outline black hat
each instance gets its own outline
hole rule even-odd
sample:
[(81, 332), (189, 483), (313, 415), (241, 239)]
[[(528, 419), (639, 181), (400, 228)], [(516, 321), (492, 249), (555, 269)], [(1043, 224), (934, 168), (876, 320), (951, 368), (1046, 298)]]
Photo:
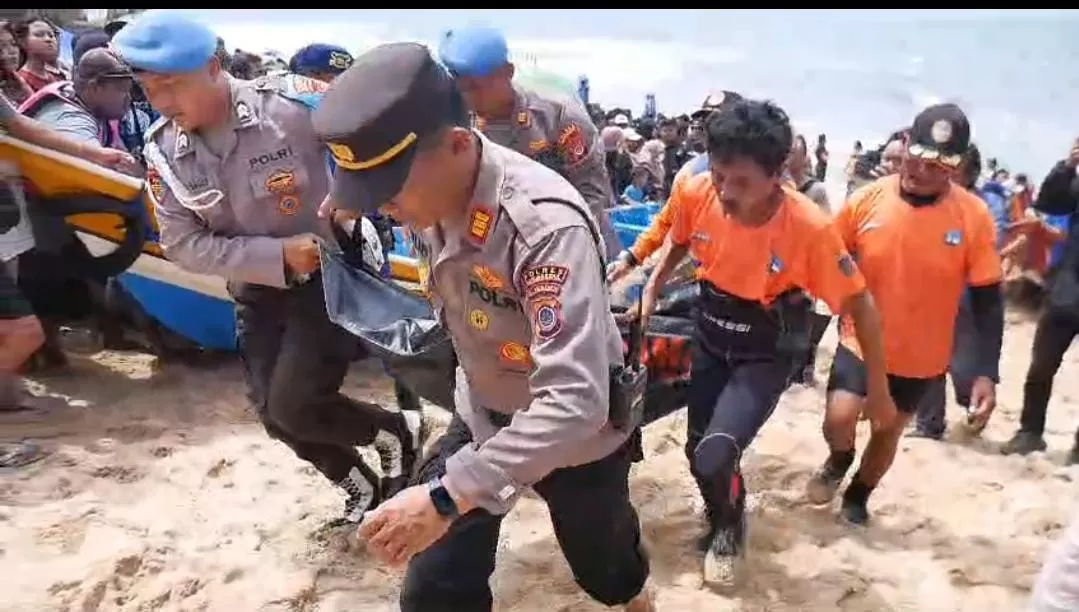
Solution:
[(339, 208), (370, 213), (387, 203), (399, 192), (408, 176), (419, 141), (448, 125), (467, 125), (468, 118), (463, 101), (448, 72), (434, 60), (425, 46), (414, 43), (392, 43), (376, 47), (354, 59), (353, 65), (334, 80), (312, 117), (314, 129), (330, 150), (337, 166), (332, 194)]
[(75, 80), (85, 83), (107, 79), (133, 79), (133, 74), (129, 67), (110, 50), (106, 48), (95, 48), (87, 51), (81, 56), (75, 68)]
[(929, 160), (938, 161), (950, 167), (959, 167), (970, 145), (971, 132), (967, 117), (957, 105), (948, 103), (931, 106), (922, 111), (915, 119), (909, 134), (908, 154), (914, 157)]
[(691, 116), (694, 119), (703, 120), (714, 111), (724, 110), (731, 107), (736, 103), (744, 99), (742, 95), (732, 91), (726, 90), (723, 90), (711, 93), (706, 97), (699, 110), (693, 112)]

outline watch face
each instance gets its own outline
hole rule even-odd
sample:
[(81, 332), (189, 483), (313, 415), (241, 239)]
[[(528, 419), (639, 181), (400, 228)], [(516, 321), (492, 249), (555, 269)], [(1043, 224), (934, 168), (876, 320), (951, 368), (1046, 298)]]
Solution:
[(448, 492), (437, 479), (429, 484), (429, 493), (434, 506), (439, 515), (448, 518), (455, 518), (458, 514), (457, 506)]

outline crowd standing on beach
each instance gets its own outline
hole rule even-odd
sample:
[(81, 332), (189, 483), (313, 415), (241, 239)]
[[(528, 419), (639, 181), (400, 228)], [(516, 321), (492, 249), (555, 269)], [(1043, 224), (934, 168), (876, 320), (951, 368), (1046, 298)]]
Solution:
[[(1046, 449), (1043, 437), (1054, 376), (1079, 327), (1079, 235), (1070, 228), (1079, 207), (1079, 140), (1039, 187), (980, 155), (961, 107), (933, 104), (871, 150), (856, 142), (846, 166), (847, 201), (831, 202), (826, 184), (832, 164), (825, 134), (811, 147), (778, 104), (727, 91), (712, 92), (691, 115), (641, 117), (519, 87), (502, 33), (482, 26), (447, 30), (434, 51), (413, 43), (384, 44), (356, 57), (335, 45), (311, 44), (287, 61), (226, 49), (211, 29), (172, 12), (152, 11), (76, 38), (73, 68), (58, 65), (56, 28), (42, 19), (0, 26), (0, 124), (20, 138), (146, 178), (166, 256), (187, 270), (229, 280), (250, 399), (267, 432), (341, 488), (347, 500), (338, 524), (355, 528), (379, 560), (408, 567), (400, 601), (402, 610), (488, 610), (500, 521), (527, 487), (547, 502), (557, 539), (581, 587), (598, 602), (635, 611), (654, 610), (648, 559), (627, 485), (631, 463), (645, 460), (640, 443), (641, 366), (626, 358), (606, 287), (640, 266), (647, 268), (637, 323), (646, 328), (671, 274), (688, 257), (695, 263), (694, 345), (688, 383), (686, 457), (704, 503), (703, 574), (709, 586), (736, 590), (746, 549), (747, 489), (740, 460), (790, 384), (815, 385), (815, 352), (833, 318), (840, 337), (827, 380), (821, 466), (805, 485), (808, 502), (824, 506), (839, 494), (841, 519), (856, 527), (871, 524), (871, 493), (885, 482), (902, 435), (943, 439), (948, 377), (966, 429), (977, 435), (995, 412), (1006, 296), (1036, 296), (1041, 304), (1019, 429), (1000, 452), (1020, 455)], [(353, 337), (329, 321), (323, 300), (319, 243), (348, 239), (360, 217), (408, 227), (426, 294), (454, 341), (459, 368), (453, 421), (424, 457), (419, 401), (397, 380), (399, 411), (353, 399), (339, 391), (350, 362), (362, 356)], [(33, 399), (20, 392), (19, 372), (26, 367), (62, 367), (66, 359), (54, 330), (20, 291), (16, 262), (36, 256), (26, 200), (5, 166), (0, 230), (0, 371), (4, 375), (1, 411), (33, 411)], [(1053, 551), (1035, 590), (1032, 610), (1079, 608), (1079, 537), (1075, 526)], [(664, 204), (634, 245), (620, 245), (606, 211), (614, 205)], [(4, 466), (17, 467), (41, 458), (41, 448), (18, 442), (0, 452)], [(858, 460), (855, 436), (858, 418), (869, 419), (871, 434)], [(382, 465), (369, 466), (356, 449), (376, 447)], [(198, 203), (210, 189), (222, 196), (211, 209)], [(1079, 430), (1067, 461), (1079, 465)]]

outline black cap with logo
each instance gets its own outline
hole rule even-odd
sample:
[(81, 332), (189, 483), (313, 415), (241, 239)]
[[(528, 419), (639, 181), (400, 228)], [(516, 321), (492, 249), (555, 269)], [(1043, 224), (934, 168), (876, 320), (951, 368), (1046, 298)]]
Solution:
[(409, 173), (418, 142), (449, 125), (468, 125), (468, 116), (463, 101), (449, 73), (434, 60), (425, 46), (414, 43), (392, 43), (376, 47), (355, 58), (353, 65), (335, 79), (312, 116), (315, 132), (327, 145), (337, 166), (332, 194), (339, 208), (363, 212), (374, 212), (399, 193)]
[(696, 120), (704, 120), (713, 112), (727, 109), (745, 98), (739, 93), (727, 90), (721, 90), (709, 94), (702, 103), (700, 109), (692, 113), (691, 117)]
[(969, 121), (961, 109), (956, 104), (946, 103), (931, 106), (922, 111), (915, 119), (909, 134), (908, 151), (910, 156), (932, 161), (936, 161), (951, 167), (959, 167), (970, 145), (971, 134)]

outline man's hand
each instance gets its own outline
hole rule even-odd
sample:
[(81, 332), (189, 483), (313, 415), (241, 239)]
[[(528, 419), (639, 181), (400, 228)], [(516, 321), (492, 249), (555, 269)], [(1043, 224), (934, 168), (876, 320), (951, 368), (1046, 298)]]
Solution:
[(298, 275), (312, 273), (320, 267), (320, 260), (318, 240), (314, 234), (302, 234), (284, 239), (283, 250), (285, 264), (292, 273)]
[(626, 257), (619, 256), (617, 259), (609, 263), (606, 270), (607, 278), (607, 283), (614, 283), (623, 277), (632, 270), (632, 266)]
[(891, 429), (895, 424), (898, 417), (898, 410), (891, 395), (886, 381), (884, 382), (870, 385), (867, 391), (865, 412), (870, 420), (874, 431), (882, 431)]
[(971, 405), (968, 411), (967, 424), (969, 429), (974, 433), (980, 433), (986, 426), (996, 406), (996, 385), (990, 378), (982, 376), (974, 380), (971, 391)]
[(405, 489), (366, 515), (358, 531), (358, 537), (367, 541), (369, 549), (383, 562), (395, 566), (403, 565), (413, 556), (425, 550), (445, 534), (452, 522), (438, 514), (430, 497), (427, 485), (417, 485)]
[(116, 149), (101, 147), (93, 147), (88, 150), (87, 155), (88, 160), (96, 164), (101, 165), (128, 174), (138, 173), (140, 169), (133, 156), (128, 153)]

